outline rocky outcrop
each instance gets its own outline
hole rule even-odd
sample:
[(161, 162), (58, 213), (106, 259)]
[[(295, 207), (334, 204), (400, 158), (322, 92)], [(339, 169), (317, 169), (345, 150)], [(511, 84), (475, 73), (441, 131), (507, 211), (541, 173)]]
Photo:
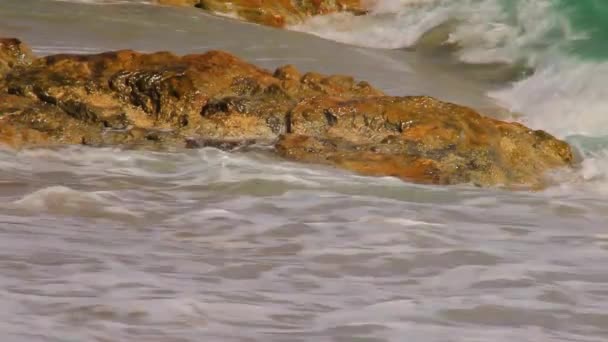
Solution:
[(157, 0), (158, 3), (166, 5), (189, 6), (195, 6), (214, 13), (224, 14), (234, 16), (246, 21), (270, 26), (279, 27), (298, 23), (311, 16), (327, 14), (342, 11), (350, 12), (359, 15), (367, 12), (360, 0), (233, 0), (229, 1), (223, 0)]
[(28, 65), (32, 60), (32, 55), (30, 49), (18, 39), (10, 38), (0, 38), (0, 77), (14, 67), (19, 66)]
[(347, 76), (327, 76), (315, 73), (301, 73), (292, 66), (284, 66), (270, 73), (222, 51), (212, 51), (198, 55), (177, 56), (167, 52), (144, 54), (128, 50), (92, 55), (57, 55), (31, 60), (15, 52), (15, 45), (26, 51), (20, 43), (2, 45), (0, 64), (4, 66), (4, 75), (0, 80), (0, 143), (16, 148), (71, 144), (84, 144), (96, 146), (116, 145), (132, 148), (175, 148), (213, 146), (227, 149), (254, 143), (274, 145), (279, 155), (292, 160), (331, 165), (369, 175), (398, 177), (407, 181), (436, 184), (474, 183), (479, 185), (540, 186), (548, 170), (573, 164), (572, 151), (567, 144), (542, 131), (534, 131), (516, 123), (509, 123), (485, 117), (468, 108), (426, 97), (390, 97), (365, 82), (358, 82)]
[(572, 153), (568, 145), (541, 131), (534, 131), (515, 123), (508, 123), (485, 117), (468, 108), (449, 103), (442, 102), (430, 97), (383, 97), (348, 98), (317, 97), (304, 100), (291, 110), (288, 117), (288, 134), (281, 137), (276, 149), (282, 156), (301, 161), (334, 165), (368, 175), (397, 177), (407, 180), (413, 179), (422, 183), (443, 184), (472, 183), (481, 185), (522, 183), (527, 184), (537, 184), (544, 171), (570, 163), (572, 159)]

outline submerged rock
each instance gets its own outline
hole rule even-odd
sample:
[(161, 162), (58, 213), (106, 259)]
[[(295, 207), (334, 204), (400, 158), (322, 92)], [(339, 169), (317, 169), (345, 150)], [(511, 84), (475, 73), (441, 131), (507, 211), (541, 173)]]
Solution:
[(468, 108), (426, 97), (390, 97), (370, 85), (345, 76), (327, 76), (315, 73), (302, 74), (292, 66), (284, 66), (271, 73), (219, 50), (196, 55), (179, 56), (166, 52), (145, 54), (127, 50), (93, 55), (56, 55), (32, 60), (14, 53), (16, 45), (27, 51), (20, 43), (1, 44), (0, 64), (6, 67), (0, 82), (0, 142), (15, 148), (69, 144), (112, 145), (140, 148), (175, 148), (211, 146), (228, 149), (260, 143), (275, 145), (279, 155), (293, 160), (331, 165), (369, 175), (398, 177), (407, 181), (436, 184), (474, 183), (479, 185), (542, 186), (545, 173), (551, 169), (573, 165), (573, 155), (570, 146), (542, 131), (534, 131), (516, 123), (509, 123), (485, 117)]
[(342, 11), (350, 12), (358, 15), (366, 13), (366, 11), (360, 0), (229, 0), (157, 0), (158, 3), (167, 5), (188, 6), (194, 5), (210, 12), (234, 16), (246, 21), (270, 26), (279, 27), (300, 22), (304, 19), (311, 16), (326, 14)]

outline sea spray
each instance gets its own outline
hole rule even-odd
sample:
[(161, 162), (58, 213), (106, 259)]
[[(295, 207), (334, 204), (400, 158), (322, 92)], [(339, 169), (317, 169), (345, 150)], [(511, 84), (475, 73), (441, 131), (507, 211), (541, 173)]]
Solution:
[[(344, 13), (315, 18), (292, 28), (346, 43), (375, 48), (429, 50), (436, 55), (446, 52), (459, 63), (463, 71), (473, 67), (511, 65), (522, 71), (517, 77), (508, 78), (497, 88), (489, 89), (487, 93), (504, 107), (517, 114), (518, 120), (531, 127), (544, 130), (571, 141), (571, 137), (602, 139), (608, 135), (608, 89), (604, 86), (608, 80), (608, 23), (608, 2), (591, 1), (543, 0), (369, 0), (370, 15), (357, 17)], [(593, 158), (584, 147), (574, 143), (581, 155), (593, 160), (583, 163), (586, 169), (593, 163), (594, 174), (601, 173), (608, 176), (608, 164), (602, 161), (608, 154), (604, 151), (593, 151)], [(586, 179), (599, 179), (595, 177), (582, 176)]]

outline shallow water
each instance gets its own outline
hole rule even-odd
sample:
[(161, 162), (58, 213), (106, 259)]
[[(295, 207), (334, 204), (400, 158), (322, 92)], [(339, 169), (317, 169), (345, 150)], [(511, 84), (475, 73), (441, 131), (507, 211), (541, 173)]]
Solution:
[[(608, 21), (604, 20), (608, 13), (608, 2), (592, 0), (381, 0), (374, 0), (370, 16), (356, 16), (346, 13), (315, 17), (302, 24), (294, 26), (295, 30), (307, 32), (326, 38), (351, 44), (378, 48), (431, 50), (433, 55), (447, 55), (447, 60), (433, 58), (433, 69), (437, 71), (437, 64), (447, 64), (458, 70), (464, 79), (480, 78), (493, 85), (492, 78), (499, 81), (519, 80), (518, 82), (497, 84), (499, 89), (488, 89), (487, 94), (505, 108), (522, 115), (519, 121), (533, 128), (546, 130), (561, 138), (578, 135), (598, 138), (608, 136), (608, 91), (605, 85), (608, 80)], [(468, 97), (458, 93), (457, 103), (465, 101)], [(424, 70), (425, 75), (433, 75), (434, 71)]]
[(362, 340), (487, 341), (603, 341), (608, 335), (608, 275), (604, 271), (608, 256), (608, 234), (604, 231), (608, 205), (582, 195), (511, 193), (465, 187), (447, 188), (405, 185), (396, 180), (361, 177), (321, 168), (309, 168), (273, 159), (263, 152), (231, 154), (211, 149), (168, 154), (74, 147), (58, 151), (42, 150), (2, 153), (0, 222), (2, 241), (0, 268), (2, 315), (0, 330), (17, 341), (117, 340), (190, 341), (211, 340), (258, 341)]
[[(390, 178), (363, 177), (327, 168), (280, 161), (263, 149), (230, 153), (209, 149), (165, 153), (70, 147), (57, 150), (0, 151), (0, 330), (4, 341), (456, 341), (605, 341), (608, 337), (608, 230), (608, 188), (604, 179), (605, 159), (588, 157), (580, 171), (558, 176), (556, 185), (540, 193), (502, 191), (468, 186), (444, 187), (410, 185)], [(126, 47), (148, 50), (168, 49), (181, 53), (217, 48), (228, 50), (267, 68), (290, 62), (304, 69), (353, 74), (394, 93), (431, 92), (481, 107), (490, 102), (476, 84), (455, 88), (435, 77), (458, 80), (458, 75), (441, 75), (414, 55), (401, 51), (370, 50), (340, 45), (298, 33), (273, 30), (212, 17), (187, 9), (161, 9), (148, 5), (96, 5), (61, 2), (0, 0), (0, 35), (16, 35), (31, 43), (38, 53), (98, 51)], [(593, 142), (580, 138), (580, 144), (593, 151)], [(97, 14), (97, 21), (84, 20)]]
[[(433, 66), (414, 56), (403, 51), (374, 50), (350, 46), (316, 38), (306, 34), (273, 29), (239, 22), (232, 19), (212, 16), (192, 8), (170, 8), (139, 4), (135, 1), (123, 1), (124, 5), (109, 5), (105, 2), (91, 1), (102, 5), (95, 5), (70, 2), (41, 0), (0, 0), (0, 33), (4, 36), (17, 36), (33, 46), (33, 51), (40, 55), (55, 53), (92, 53), (120, 49), (133, 49), (141, 51), (169, 50), (179, 54), (200, 53), (213, 49), (225, 50), (262, 67), (272, 69), (285, 64), (292, 64), (305, 71), (347, 74), (362, 80), (372, 81), (374, 85), (392, 94), (426, 94), (462, 102), (472, 106), (492, 112), (496, 111), (495, 101), (486, 97), (479, 85), (456, 75), (444, 72), (433, 72)], [(429, 72), (416, 72), (423, 69)]]

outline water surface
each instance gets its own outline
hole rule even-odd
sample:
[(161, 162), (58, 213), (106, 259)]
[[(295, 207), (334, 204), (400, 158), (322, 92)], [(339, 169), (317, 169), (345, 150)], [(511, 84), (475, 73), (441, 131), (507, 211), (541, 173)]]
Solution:
[[(587, 157), (581, 170), (556, 176), (556, 184), (541, 193), (512, 192), (468, 186), (438, 187), (407, 184), (394, 179), (363, 177), (333, 169), (285, 162), (262, 149), (229, 153), (211, 149), (176, 151), (168, 153), (70, 147), (57, 150), (41, 149), (22, 151), (0, 150), (0, 307), (0, 331), (5, 341), (428, 341), (432, 342), (605, 341), (608, 337), (608, 231), (608, 208), (604, 158)], [(480, 83), (463, 80), (463, 75), (444, 73), (412, 52), (374, 50), (338, 44), (308, 35), (243, 24), (187, 9), (169, 9), (131, 2), (114, 4), (0, 0), (0, 34), (19, 37), (29, 42), (37, 53), (93, 52), (111, 49), (170, 50), (180, 54), (222, 48), (269, 69), (289, 62), (303, 69), (354, 75), (395, 94), (424, 93), (483, 108), (494, 106)], [(601, 151), (602, 147), (584, 135), (576, 140), (588, 151)]]

